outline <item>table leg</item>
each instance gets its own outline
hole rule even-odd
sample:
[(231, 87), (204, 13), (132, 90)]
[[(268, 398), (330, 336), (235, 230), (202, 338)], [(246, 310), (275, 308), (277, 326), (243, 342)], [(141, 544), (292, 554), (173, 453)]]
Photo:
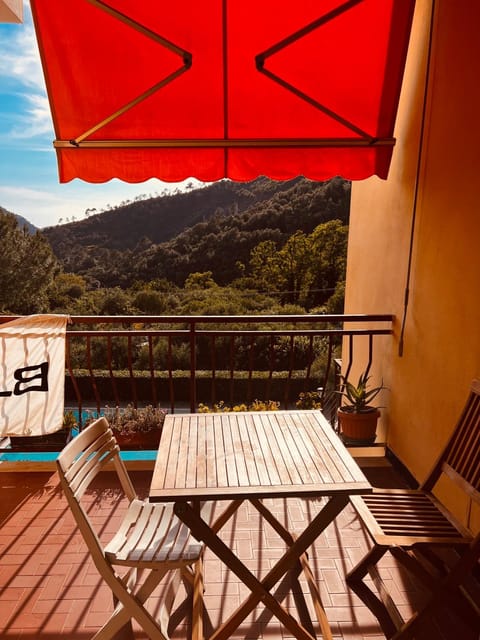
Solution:
[(302, 569), (306, 577), (318, 621), (322, 632), (322, 636), (324, 640), (333, 640), (331, 629), (326, 615), (317, 585), (306, 554), (304, 552), (300, 558)]
[(244, 501), (245, 500), (235, 500), (231, 501), (221, 514), (217, 518), (216, 516), (215, 520), (211, 525), (216, 534), (230, 519), (236, 512)]
[(294, 543), (294, 539), (292, 535), (271, 512), (264, 504), (260, 499), (251, 499), (250, 502), (257, 510), (262, 515), (263, 519), (267, 521), (283, 540), (290, 546)]
[[(307, 553), (301, 553), (299, 566), (305, 575), (310, 592), (317, 617), (324, 640), (332, 640), (332, 634), (318, 589), (308, 559)], [(285, 543), (291, 546), (296, 538), (296, 536), (288, 531), (283, 525), (263, 503), (262, 501), (256, 498), (249, 501), (270, 525), (275, 530)], [(306, 627), (310, 618), (303, 594), (295, 594), (293, 587), (292, 591), (298, 611), (305, 611), (304, 616), (300, 614), (300, 618)]]
[(249, 588), (252, 593), (238, 609), (215, 631), (210, 640), (228, 639), (252, 610), (262, 601), (298, 640), (312, 640), (313, 636), (290, 614), (279, 603), (270, 592), (287, 571), (295, 567), (306, 550), (326, 527), (342, 510), (348, 502), (348, 496), (340, 495), (331, 498), (298, 538), (294, 540), (283, 556), (262, 580), (258, 580), (240, 560), (202, 519), (188, 503), (183, 502), (175, 504), (174, 511), (179, 518), (188, 525), (196, 539), (203, 541)]
[[(304, 572), (310, 592), (317, 617), (322, 633), (324, 640), (332, 640), (332, 633), (325, 612), (319, 591), (312, 571), (309, 563), (307, 553), (302, 553), (299, 559), (301, 569)], [(283, 525), (259, 499), (252, 499), (250, 502), (286, 543), (290, 546), (292, 545), (297, 536), (289, 532)]]

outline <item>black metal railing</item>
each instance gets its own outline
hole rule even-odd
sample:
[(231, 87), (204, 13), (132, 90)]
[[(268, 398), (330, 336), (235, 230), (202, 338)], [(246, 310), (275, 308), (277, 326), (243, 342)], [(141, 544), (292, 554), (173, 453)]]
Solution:
[[(173, 412), (183, 409), (195, 411), (200, 403), (212, 406), (219, 402), (230, 404), (248, 404), (255, 400), (277, 401), (283, 409), (295, 405), (301, 393), (309, 395), (318, 393), (322, 406), (334, 412), (334, 391), (338, 383), (338, 363), (341, 358), (348, 372), (355, 359), (357, 343), (367, 340), (368, 361), (362, 363), (362, 369), (369, 368), (373, 361), (375, 339), (392, 333), (392, 315), (377, 315), (202, 316), (74, 316), (67, 330), (66, 387), (66, 402), (76, 406), (80, 414), (86, 406), (99, 410), (106, 404), (139, 406), (147, 403), (167, 408)], [(342, 351), (344, 340), (348, 341), (348, 358)]]
[[(347, 374), (361, 356), (360, 368), (367, 371), (374, 362), (376, 341), (388, 339), (392, 332), (393, 316), (388, 314), (370, 315), (352, 315), (189, 316), (71, 316), (66, 334), (65, 406), (77, 413), (81, 428), (85, 416), (99, 413), (107, 406), (159, 406), (173, 412), (198, 410), (202, 403), (212, 408), (221, 405), (249, 407), (255, 400), (262, 404), (277, 403), (280, 408), (295, 407), (300, 401), (302, 408), (311, 408), (312, 403), (320, 403), (322, 411), (335, 429), (339, 400), (340, 368)], [(32, 443), (17, 438), (16, 450), (32, 450)], [(17, 318), (12, 316), (1, 316), (0, 323)]]

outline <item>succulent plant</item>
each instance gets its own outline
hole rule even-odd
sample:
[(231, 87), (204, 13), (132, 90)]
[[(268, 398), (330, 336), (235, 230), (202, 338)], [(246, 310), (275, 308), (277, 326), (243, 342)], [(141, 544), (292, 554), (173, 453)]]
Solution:
[(346, 402), (346, 406), (342, 406), (342, 410), (354, 413), (360, 413), (369, 411), (375, 408), (370, 404), (379, 393), (386, 388), (382, 385), (372, 388), (368, 388), (369, 377), (367, 370), (360, 375), (357, 385), (350, 382), (344, 377), (341, 377), (342, 383), (342, 388), (339, 392)]

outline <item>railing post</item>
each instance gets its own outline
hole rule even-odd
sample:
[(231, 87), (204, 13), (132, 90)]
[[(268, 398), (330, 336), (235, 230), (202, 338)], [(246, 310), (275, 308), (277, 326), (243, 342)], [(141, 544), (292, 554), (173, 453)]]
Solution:
[(196, 410), (196, 360), (196, 325), (195, 321), (191, 321), (190, 324), (190, 410), (193, 414)]

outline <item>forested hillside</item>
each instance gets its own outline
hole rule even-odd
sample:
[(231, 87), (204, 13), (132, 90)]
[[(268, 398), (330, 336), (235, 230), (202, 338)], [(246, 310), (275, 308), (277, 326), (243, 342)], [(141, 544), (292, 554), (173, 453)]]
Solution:
[(213, 279), (218, 285), (226, 285), (246, 274), (252, 250), (262, 242), (271, 241), (279, 250), (296, 231), (310, 233), (321, 223), (336, 219), (346, 224), (348, 220), (350, 193), (350, 183), (338, 178), (321, 183), (300, 178), (284, 182), (275, 182), (263, 177), (248, 183), (236, 183), (224, 181), (188, 193), (162, 197), (129, 204), (116, 210), (95, 215), (83, 221), (45, 229), (44, 234), (50, 242), (54, 252), (66, 271), (80, 275), (95, 286), (128, 288), (137, 282), (165, 279), (181, 287), (191, 273), (211, 271)]
[(185, 229), (209, 218), (217, 212), (226, 213), (236, 213), (244, 211), (253, 205), (269, 199), (276, 193), (289, 190), (300, 178), (282, 182), (272, 181), (266, 178), (259, 178), (247, 183), (241, 183), (222, 180), (207, 186), (189, 191), (148, 198), (141, 195), (133, 201), (99, 213), (94, 209), (88, 209), (86, 219), (50, 227), (43, 230), (57, 256), (62, 260), (73, 247), (107, 247), (111, 249), (132, 249), (144, 238), (148, 238), (153, 244), (167, 241), (179, 234)]
[[(115, 370), (114, 392), (133, 393), (135, 402), (152, 386), (145, 373), (150, 371), (158, 392), (188, 402), (190, 389), (187, 377), (194, 352), (199, 381), (213, 377), (219, 406), (224, 406), (224, 400), (246, 402), (261, 398), (257, 406), (272, 407), (271, 402), (286, 401), (286, 393), (300, 393), (307, 383), (312, 391), (298, 400), (318, 403), (317, 387), (324, 381), (333, 358), (340, 357), (340, 341), (331, 343), (299, 337), (257, 335), (253, 343), (251, 334), (232, 339), (221, 336), (212, 342), (210, 333), (197, 340), (191, 353), (191, 337), (182, 332), (152, 339), (151, 330), (159, 327), (155, 319), (144, 325), (145, 316), (255, 316), (259, 327), (263, 316), (302, 314), (343, 314), (350, 196), (350, 183), (338, 178), (320, 184), (302, 178), (282, 183), (262, 178), (246, 184), (223, 182), (184, 194), (146, 199), (93, 215), (91, 210), (84, 220), (29, 234), (15, 215), (0, 210), (0, 314), (60, 313), (75, 316), (136, 316), (134, 323), (121, 323), (137, 331), (111, 339), (69, 340), (69, 354), (79, 387), (85, 390), (83, 397), (98, 403), (99, 391), (109, 399), (113, 380), (107, 378)], [(206, 386), (198, 387), (198, 397), (213, 398)], [(175, 372), (167, 386), (164, 372)], [(179, 329), (176, 324), (170, 322), (161, 329)], [(219, 327), (217, 319), (208, 329)], [(234, 322), (228, 329), (242, 328)], [(79, 397), (71, 388), (71, 399)], [(87, 329), (101, 328), (101, 322)], [(148, 341), (140, 331), (148, 331)]]
[(92, 215), (92, 209), (84, 220), (46, 229), (32, 235), (24, 231), (16, 216), (0, 210), (0, 229), (2, 240), (0, 264), (0, 313), (29, 313), (50, 312), (77, 315), (201, 315), (276, 314), (314, 312), (342, 313), (343, 305), (350, 194), (350, 184), (339, 177), (322, 183), (299, 178), (283, 183), (261, 178), (248, 183), (221, 182), (187, 193), (144, 199)]

